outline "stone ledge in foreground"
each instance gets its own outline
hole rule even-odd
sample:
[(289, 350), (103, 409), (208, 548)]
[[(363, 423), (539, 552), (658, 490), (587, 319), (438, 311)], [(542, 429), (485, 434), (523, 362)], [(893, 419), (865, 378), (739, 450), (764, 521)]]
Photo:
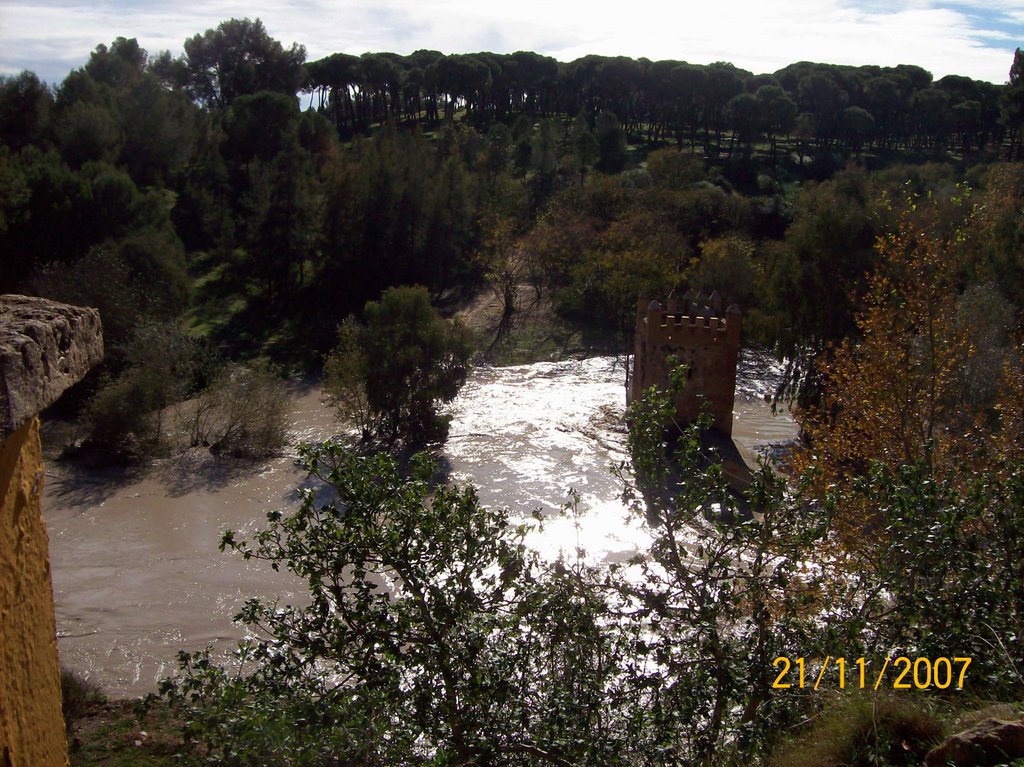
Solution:
[(41, 298), (10, 294), (0, 295), (0, 434), (6, 435), (15, 431), (32, 417), (56, 401), (64, 391), (83, 378), (89, 369), (103, 358), (103, 342), (100, 318), (96, 309), (68, 305)]

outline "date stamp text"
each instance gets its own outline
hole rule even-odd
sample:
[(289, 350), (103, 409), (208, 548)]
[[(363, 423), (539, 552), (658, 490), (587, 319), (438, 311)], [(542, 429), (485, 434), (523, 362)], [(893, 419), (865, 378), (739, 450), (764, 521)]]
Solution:
[(968, 657), (913, 658), (902, 656), (885, 658), (876, 674), (870, 663), (863, 656), (852, 661), (844, 657), (827, 656), (816, 671), (804, 657), (792, 658), (779, 656), (772, 662), (777, 674), (772, 687), (778, 689), (803, 689), (810, 687), (816, 691), (823, 684), (845, 690), (848, 684), (853, 688), (878, 690), (889, 687), (893, 689), (963, 689), (966, 673), (972, 659)]

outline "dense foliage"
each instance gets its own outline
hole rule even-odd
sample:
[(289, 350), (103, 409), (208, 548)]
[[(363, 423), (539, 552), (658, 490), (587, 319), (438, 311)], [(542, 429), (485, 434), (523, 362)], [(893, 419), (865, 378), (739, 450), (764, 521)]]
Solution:
[[(605, 347), (626, 344), (636, 293), (715, 286), (743, 305), (748, 340), (774, 347), (794, 363), (792, 380), (815, 398), (816, 361), (827, 346), (857, 333), (851, 313), (873, 267), (872, 244), (889, 226), (876, 201), (909, 181), (917, 192), (946, 194), (949, 183), (966, 180), (992, 194), (985, 236), (993, 277), (1015, 307), (1024, 293), (1014, 219), (1023, 195), (1011, 172), (985, 171), (991, 162), (1021, 154), (1021, 56), (1014, 57), (1005, 86), (950, 75), (937, 81), (919, 67), (856, 67), (798, 63), (766, 76), (727, 65), (588, 56), (564, 64), (534, 53), (447, 55), (434, 51), (331, 56), (307, 63), (304, 47), (273, 40), (259, 20), (232, 19), (186, 41), (182, 56), (150, 55), (132, 38), (97, 46), (86, 64), (53, 88), (26, 72), (0, 82), (0, 245), (5, 255), (0, 290), (32, 292), (100, 307), (111, 356), (90, 386), (124, 372), (120, 351), (139, 324), (178, 319), (232, 358), (268, 355), (294, 367), (314, 368), (334, 342), (340, 321), (392, 286), (418, 284), (450, 303), (490, 281), (503, 304), (502, 333), (511, 327), (524, 286)], [(313, 103), (304, 113), (295, 94), (301, 90)]]
[[(861, 338), (828, 350), (820, 366), (823, 411), (807, 421), (809, 441), (795, 459), (800, 472), (788, 483), (765, 468), (743, 502), (727, 489), (721, 468), (702, 444), (703, 421), (666, 435), (673, 397), (653, 390), (630, 411), (631, 470), (619, 469), (634, 516), (650, 525), (653, 544), (626, 563), (595, 567), (566, 552), (558, 562), (542, 561), (523, 544), (530, 524), (503, 511), (481, 508), (471, 488), (430, 485), (435, 469), (420, 459), (409, 478), (387, 456), (361, 457), (333, 443), (306, 451), (306, 467), (337, 493), (326, 505), (308, 490), (297, 513), (270, 513), (267, 528), (248, 543), (228, 532), (224, 545), (307, 579), (311, 597), (308, 608), (250, 603), (239, 618), (267, 638), (241, 646), (234, 666), (222, 666), (205, 653), (182, 656), (182, 675), (165, 686), (207, 758), (215, 763), (258, 764), (270, 751), (307, 764), (734, 764), (767, 761), (779, 734), (812, 720), (833, 697), (814, 693), (791, 670), (790, 687), (777, 687), (777, 658), (804, 659), (808, 679), (824, 671), (829, 691), (840, 685), (834, 658), (847, 658), (845, 685), (857, 689), (857, 657), (873, 680), (887, 658), (972, 658), (960, 695), (1019, 698), (1024, 584), (1020, 553), (1024, 476), (1021, 460), (1020, 349), (1011, 338), (1012, 306), (995, 286), (977, 281), (991, 274), (983, 244), (990, 241), (993, 213), (968, 205), (969, 193), (943, 197), (865, 198), (878, 225), (889, 230), (866, 255), (877, 264), (849, 318)], [(845, 705), (856, 733), (836, 735), (834, 749), (855, 764), (900, 764), (923, 755), (942, 727), (909, 704), (873, 703), (870, 729), (860, 702)], [(724, 238), (704, 245), (723, 264), (751, 258), (745, 243)], [(298, 717), (309, 726), (297, 734), (289, 725)]]
[(815, 150), (835, 149), (858, 152), (868, 147), (934, 150), (949, 145), (968, 152), (999, 141), (1018, 128), (1015, 95), (1019, 77), (1010, 76), (1014, 89), (1006, 95), (1001, 87), (952, 74), (934, 83), (931, 74), (919, 67), (842, 66), (801, 62), (767, 75), (756, 75), (726, 63), (695, 65), (673, 60), (654, 61), (590, 55), (565, 64), (535, 53), (444, 55), (436, 51), (418, 51), (405, 57), (388, 52), (357, 56), (338, 53), (308, 64), (307, 88), (316, 103), (346, 135), (378, 123), (412, 121), (422, 118), (437, 122), (462, 110), (478, 124), (525, 114), (534, 120), (555, 114), (611, 112), (622, 125), (622, 139), (597, 127), (605, 170), (615, 170), (614, 146), (626, 137), (673, 141), (708, 152), (733, 154), (737, 144), (746, 151), (755, 139), (764, 138), (770, 143), (773, 160), (778, 137), (797, 132)]
[(336, 404), (342, 420), (361, 430), (363, 442), (373, 439), (393, 442), (400, 439), (412, 447), (445, 440), (448, 429), (448, 419), (438, 413), (439, 406), (454, 399), (466, 378), (472, 345), (468, 331), (459, 321), (451, 322), (443, 319), (431, 305), (426, 289), (420, 286), (386, 289), (379, 302), (369, 302), (364, 311), (367, 325), (359, 326), (352, 317), (341, 326), (337, 348), (325, 359), (325, 391)]
[[(1024, 274), (1024, 53), (1017, 51), (1004, 86), (917, 68), (800, 63), (758, 76), (730, 65), (589, 56), (564, 64), (536, 54), (336, 54), (308, 63), (302, 45), (283, 46), (257, 21), (232, 19), (186, 41), (182, 57), (150, 56), (131, 38), (97, 46), (87, 63), (53, 88), (27, 72), (0, 81), (0, 292), (22, 291), (100, 307), (108, 358), (78, 397), (92, 448), (126, 457), (159, 449), (175, 425), (216, 453), (262, 455), (284, 441), (283, 396), (279, 379), (264, 367), (223, 363), (263, 355), (306, 369), (321, 361), (337, 408), (368, 436), (420, 445), (444, 435), (437, 407), (453, 398), (466, 374), (468, 338), (431, 306), (453, 307), (489, 282), (500, 305), (500, 333), (513, 327), (525, 294), (608, 346), (628, 346), (637, 294), (715, 288), (743, 307), (745, 341), (771, 347), (790, 362), (789, 395), (800, 390), (805, 440), (788, 485), (766, 470), (745, 502), (726, 491), (718, 464), (700, 453), (700, 424), (664, 440), (665, 400), (654, 393), (633, 411), (627, 496), (656, 539), (635, 561), (601, 570), (573, 558), (542, 562), (526, 547), (519, 517), (479, 505), (472, 488), (438, 486), (425, 458), (405, 476), (392, 459), (326, 445), (303, 452), (305, 467), (337, 493), (327, 504), (306, 489), (294, 514), (273, 513), (251, 542), (227, 534), (224, 546), (294, 573), (309, 585), (307, 606), (248, 604), (239, 619), (257, 632), (229, 669), (202, 653), (188, 656), (170, 693), (209, 764), (375, 764), (729, 764), (764, 756), (773, 734), (814, 714), (824, 698), (772, 686), (775, 657), (866, 657), (871, 665), (890, 655), (974, 658), (967, 685), (976, 695), (1021, 697), (1024, 479), (1024, 372), (1019, 343)], [(178, 425), (170, 414), (184, 398), (193, 398)]]

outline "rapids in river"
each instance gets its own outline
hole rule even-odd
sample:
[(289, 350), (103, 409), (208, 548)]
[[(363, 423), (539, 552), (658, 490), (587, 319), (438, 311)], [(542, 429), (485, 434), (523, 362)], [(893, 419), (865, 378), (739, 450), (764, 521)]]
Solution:
[[(258, 464), (215, 458), (200, 450), (179, 457), (159, 460), (141, 472), (91, 471), (50, 462), (44, 500), (49, 531), (59, 650), (62, 664), (85, 674), (111, 697), (134, 697), (154, 691), (158, 680), (176, 671), (176, 652), (212, 646), (217, 654), (230, 652), (244, 631), (230, 620), (247, 598), (279, 599), (282, 604), (303, 601), (302, 583), (290, 575), (218, 550), (221, 531), (229, 527), (245, 537), (264, 525), (267, 510), (295, 508), (304, 478), (293, 453)], [(450, 409), (453, 419), (444, 457), (454, 481), (475, 483), (483, 504), (504, 506), (525, 518), (537, 508), (551, 515), (568, 501), (570, 487), (581, 499), (575, 516), (554, 516), (528, 540), (544, 557), (581, 554), (593, 562), (620, 561), (643, 549), (650, 539), (644, 523), (629, 514), (620, 497), (622, 486), (610, 468), (626, 460), (624, 414), (625, 371), (623, 358), (597, 357), (582, 360), (475, 369)], [(774, 414), (764, 397), (774, 391), (782, 367), (766, 355), (743, 352), (739, 366), (733, 437), (745, 460), (753, 465), (758, 454), (794, 439), (797, 427), (787, 413)], [(338, 431), (338, 425), (318, 386), (295, 386), (290, 426), (292, 442), (325, 440)]]

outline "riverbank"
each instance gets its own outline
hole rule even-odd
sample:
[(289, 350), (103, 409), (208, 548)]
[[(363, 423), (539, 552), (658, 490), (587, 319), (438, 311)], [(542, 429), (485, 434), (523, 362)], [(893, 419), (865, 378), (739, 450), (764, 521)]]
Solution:
[(84, 706), (69, 733), (69, 753), (71, 767), (170, 767), (183, 764), (182, 756), (186, 751), (181, 722), (164, 702), (137, 699), (133, 700), (95, 700)]
[[(953, 698), (945, 701), (913, 694), (876, 693), (854, 690), (821, 696), (819, 713), (804, 726), (788, 733), (775, 745), (773, 753), (764, 757), (763, 764), (820, 767), (837, 764), (864, 764), (868, 761), (896, 765), (921, 765), (920, 756), (951, 735), (994, 720), (1018, 721), (1024, 708), (1020, 701), (1005, 703)], [(204, 763), (201, 750), (185, 741), (182, 721), (165, 701), (151, 697), (143, 699), (110, 701), (94, 697), (78, 709), (69, 732), (70, 767), (166, 767)]]
[(221, 553), (217, 548), (224, 527), (249, 533), (264, 520), (267, 510), (292, 506), (306, 477), (295, 464), (294, 444), (325, 439), (337, 432), (332, 410), (323, 404), (320, 387), (308, 383), (294, 386), (290, 392), (289, 449), (285, 454), (261, 462), (214, 456), (202, 448), (130, 469), (91, 469), (80, 465), (51, 462), (46, 467), (45, 514), (49, 531), (60, 662), (99, 683), (112, 698), (135, 697), (154, 691), (158, 680), (176, 671), (176, 652), (212, 646), (223, 655), (241, 638), (231, 619), (249, 595), (276, 596), (287, 602), (299, 598), (293, 578)]
[(515, 308), (511, 315), (505, 316), (504, 305), (494, 290), (482, 290), (452, 315), (465, 323), (475, 334), (479, 347), (479, 360), (487, 364), (506, 366), (619, 354), (625, 350), (626, 342), (610, 333), (584, 329), (577, 323), (572, 323), (559, 316), (546, 292), (538, 294), (529, 284), (519, 284), (516, 289)]

